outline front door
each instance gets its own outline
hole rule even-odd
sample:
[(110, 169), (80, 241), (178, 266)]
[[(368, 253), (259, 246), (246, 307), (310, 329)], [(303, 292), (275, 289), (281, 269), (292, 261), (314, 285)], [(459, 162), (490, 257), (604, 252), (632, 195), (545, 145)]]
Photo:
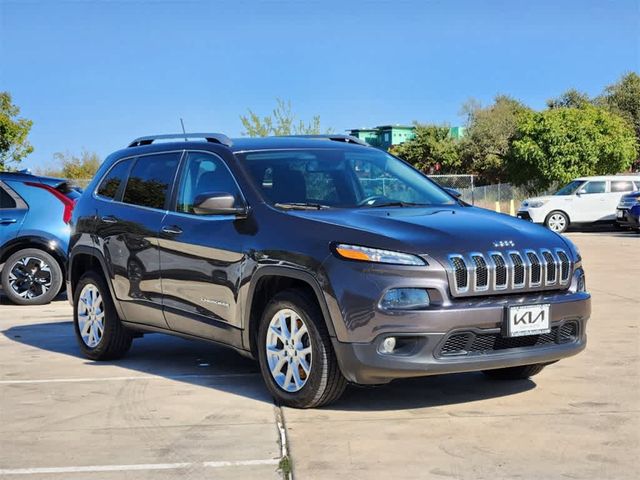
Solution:
[(229, 193), (234, 195), (238, 204), (244, 202), (240, 190), (227, 166), (220, 156), (207, 152), (187, 152), (181, 168), (175, 204), (162, 223), (159, 242), (162, 274), (163, 302), (166, 321), (172, 329), (201, 337), (214, 339), (228, 343), (235, 343), (241, 324), (240, 307), (237, 302), (237, 293), (244, 263), (242, 221), (231, 215), (198, 215), (194, 213), (194, 201), (197, 196), (206, 193)]
[(126, 321), (167, 328), (162, 311), (162, 293), (160, 273), (158, 235), (162, 221), (166, 214), (166, 207), (180, 158), (181, 151), (142, 156), (117, 163), (106, 176), (96, 192), (96, 197), (106, 202), (99, 207), (97, 235), (108, 266), (116, 298), (120, 303)]

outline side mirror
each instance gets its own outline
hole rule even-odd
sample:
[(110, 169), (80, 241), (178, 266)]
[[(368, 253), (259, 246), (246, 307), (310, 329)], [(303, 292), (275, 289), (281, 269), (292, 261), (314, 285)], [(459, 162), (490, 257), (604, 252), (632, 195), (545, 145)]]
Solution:
[(581, 196), (583, 194), (587, 194), (586, 189), (582, 188), (580, 189), (576, 192), (577, 197), (578, 196)]
[(193, 209), (195, 214), (202, 215), (234, 215), (242, 217), (246, 217), (248, 214), (248, 206), (234, 207), (236, 202), (235, 198), (232, 194), (224, 192), (209, 192), (198, 195), (195, 199)]
[(447, 187), (443, 187), (445, 191), (446, 191), (451, 195), (458, 199), (462, 196), (462, 193), (455, 189)]

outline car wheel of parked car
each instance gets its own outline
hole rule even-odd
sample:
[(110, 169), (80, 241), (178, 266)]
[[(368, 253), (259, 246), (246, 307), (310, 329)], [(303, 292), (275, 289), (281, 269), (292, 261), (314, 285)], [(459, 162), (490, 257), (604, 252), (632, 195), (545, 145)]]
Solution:
[(545, 221), (545, 225), (551, 230), (557, 233), (563, 233), (569, 226), (569, 219), (565, 212), (559, 211), (553, 211), (546, 217)]
[(62, 270), (56, 259), (46, 252), (35, 248), (28, 248), (16, 252), (7, 259), (2, 270), (1, 281), (4, 292), (13, 303), (24, 305), (40, 305), (49, 303), (56, 297), (62, 287), (63, 279)]
[(529, 378), (541, 372), (547, 364), (533, 364), (531, 365), (527, 365), (512, 367), (488, 370), (482, 372), (491, 378), (503, 380), (516, 380)]
[(74, 290), (74, 327), (77, 339), (84, 356), (94, 360), (102, 360), (115, 359), (123, 356), (130, 348), (133, 336), (122, 324), (118, 316), (109, 291), (103, 279), (96, 272), (88, 272), (82, 276)]
[(321, 311), (316, 302), (299, 290), (287, 290), (275, 296), (264, 310), (258, 332), (258, 353), (261, 372), (269, 390), (276, 400), (284, 405), (297, 408), (310, 408), (325, 405), (339, 398), (343, 392), (347, 383), (340, 370)]

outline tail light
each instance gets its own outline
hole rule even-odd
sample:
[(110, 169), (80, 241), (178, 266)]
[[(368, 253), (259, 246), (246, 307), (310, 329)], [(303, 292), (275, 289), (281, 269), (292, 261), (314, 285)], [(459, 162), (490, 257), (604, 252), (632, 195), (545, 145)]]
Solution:
[(72, 214), (76, 201), (69, 198), (55, 188), (51, 186), (45, 184), (33, 182), (25, 182), (25, 184), (34, 187), (41, 188), (49, 192), (62, 202), (64, 206), (63, 217), (63, 221), (68, 224), (70, 222)]

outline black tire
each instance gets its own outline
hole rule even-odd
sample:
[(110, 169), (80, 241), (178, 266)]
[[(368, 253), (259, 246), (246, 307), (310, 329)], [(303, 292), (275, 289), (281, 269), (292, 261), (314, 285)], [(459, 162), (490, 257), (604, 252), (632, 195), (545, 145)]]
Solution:
[[(50, 303), (58, 294), (62, 288), (63, 280), (62, 268), (56, 259), (48, 253), (42, 250), (35, 248), (27, 248), (16, 252), (9, 257), (4, 264), (1, 276), (1, 282), (4, 293), (9, 299), (12, 302), (19, 305), (41, 305)], [(15, 291), (11, 284), (10, 275), (14, 265), (21, 259), (26, 257), (36, 259), (43, 263), (36, 265), (34, 262), (34, 269), (29, 269), (30, 274), (35, 273), (35, 278), (46, 278), (41, 275), (45, 275), (50, 281), (48, 290), (41, 294), (36, 293), (42, 289), (37, 284), (33, 284), (33, 288), (37, 295), (30, 298), (25, 298)], [(41, 272), (40, 265), (46, 265), (49, 269), (49, 273)]]
[(488, 370), (484, 370), (483, 373), (491, 378), (501, 380), (518, 380), (527, 379), (541, 372), (547, 364), (530, 364), (532, 365), (527, 365)]
[[(546, 227), (553, 231), (557, 233), (563, 233), (569, 228), (570, 224), (570, 220), (568, 216), (565, 212), (558, 210), (549, 213), (545, 219), (544, 223)], [(560, 217), (564, 220), (564, 226), (560, 227), (560, 228), (552, 226), (555, 222), (556, 226), (558, 223), (553, 221)]]
[[(340, 371), (335, 353), (326, 326), (322, 313), (316, 301), (300, 290), (286, 290), (276, 295), (264, 309), (259, 327), (257, 342), (258, 358), (262, 375), (268, 389), (278, 404), (296, 408), (312, 408), (326, 405), (338, 399), (345, 390), (347, 382)], [(269, 323), (276, 313), (283, 309), (289, 309), (294, 311), (302, 320), (307, 328), (312, 357), (310, 372), (302, 389), (295, 392), (287, 392), (277, 384), (269, 368), (266, 351), (267, 334), (269, 329)]]
[[(130, 348), (133, 337), (132, 333), (123, 326), (118, 316), (109, 290), (103, 278), (95, 272), (87, 272), (80, 279), (74, 290), (74, 329), (78, 343), (83, 354), (88, 358), (94, 360), (108, 360), (120, 358), (125, 355)], [(78, 312), (81, 293), (87, 285), (93, 285), (99, 291), (104, 307), (104, 328), (102, 336), (97, 345), (93, 347), (88, 346), (83, 339), (79, 327)]]

